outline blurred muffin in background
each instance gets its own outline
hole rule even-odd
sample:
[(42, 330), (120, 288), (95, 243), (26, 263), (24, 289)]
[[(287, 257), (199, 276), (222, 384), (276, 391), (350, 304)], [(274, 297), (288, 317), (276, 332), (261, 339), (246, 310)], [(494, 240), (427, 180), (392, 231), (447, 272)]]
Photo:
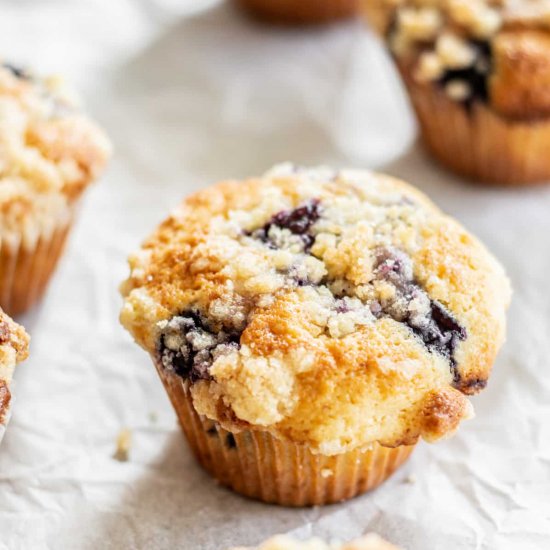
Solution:
[(254, 16), (268, 22), (288, 24), (314, 24), (325, 23), (353, 16), (357, 13), (358, 5), (358, 0), (238, 0), (234, 0), (238, 5)]
[(43, 293), (60, 257), (75, 214), (75, 209), (84, 190), (103, 170), (111, 151), (110, 143), (102, 131), (80, 111), (73, 94), (59, 78), (42, 78), (4, 62), (0, 68), (0, 305), (11, 315), (22, 313), (34, 304)]
[(419, 120), (424, 143), (436, 159), (459, 174), (475, 179), (498, 184), (522, 184), (550, 179), (550, 18), (549, 2), (516, 0), (362, 0), (363, 12), (373, 28), (383, 36), (401, 72)]
[(149, 353), (175, 409), (192, 450), (203, 467), (223, 484), (248, 497), (289, 506), (308, 506), (342, 501), (377, 487), (406, 461), (420, 437), (431, 442), (451, 435), (473, 412), (467, 396), (483, 390), (505, 334), (505, 318), (511, 291), (503, 269), (483, 245), (415, 188), (385, 175), (353, 170), (309, 169), (284, 164), (255, 179), (222, 182), (188, 197), (129, 260), (131, 273), (120, 289), (125, 299), (120, 321), (140, 345)]
[(10, 416), (12, 401), (12, 394), (10, 390), (10, 386), (15, 368), (18, 363), (26, 359), (28, 355), (29, 337), (24, 328), (17, 324), (0, 309), (0, 441), (2, 440)]
[(304, 541), (298, 541), (287, 536), (279, 535), (271, 538), (255, 548), (238, 547), (231, 550), (400, 550), (396, 547), (375, 534), (371, 533), (345, 544), (328, 544), (319, 538), (315, 538)]

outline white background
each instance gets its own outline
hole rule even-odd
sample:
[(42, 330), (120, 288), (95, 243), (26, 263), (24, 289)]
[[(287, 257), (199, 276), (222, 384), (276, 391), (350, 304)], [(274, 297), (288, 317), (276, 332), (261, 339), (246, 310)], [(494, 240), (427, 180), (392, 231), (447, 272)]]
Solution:
[[(257, 26), (222, 5), (202, 13), (199, 0), (5, 0), (0, 6), (0, 50), (7, 60), (31, 64), (42, 72), (63, 72), (79, 87), (90, 111), (109, 132), (117, 152), (105, 177), (89, 191), (65, 256), (42, 305), (21, 320), (32, 334), (32, 357), (18, 369), (14, 414), (0, 451), (0, 549), (146, 548), (223, 549), (226, 545), (256, 543), (277, 532), (345, 539), (373, 530), (412, 550), (451, 549), (530, 549), (550, 547), (550, 253), (550, 188), (499, 190), (470, 186), (434, 166), (414, 143), (413, 121), (390, 63), (373, 37), (358, 24), (345, 24), (322, 30), (286, 31)], [(125, 258), (183, 196), (220, 178), (255, 175), (284, 159), (299, 163), (382, 168), (417, 185), (485, 241), (506, 266), (515, 288), (507, 344), (497, 362), (488, 389), (474, 400), (478, 418), (464, 424), (456, 438), (432, 446), (421, 444), (408, 464), (378, 490), (342, 505), (296, 511), (249, 502), (219, 487), (196, 466), (183, 441), (167, 399), (148, 359), (117, 323), (120, 299), (116, 288), (127, 272)], [(112, 459), (118, 431), (126, 426), (134, 432), (130, 460), (123, 464)]]

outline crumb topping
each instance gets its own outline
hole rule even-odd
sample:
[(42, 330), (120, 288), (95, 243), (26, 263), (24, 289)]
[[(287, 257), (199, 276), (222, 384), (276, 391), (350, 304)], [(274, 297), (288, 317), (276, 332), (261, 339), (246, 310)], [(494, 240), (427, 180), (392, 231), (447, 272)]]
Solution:
[(23, 232), (24, 238), (30, 240), (53, 220), (58, 220), (87, 185), (100, 174), (110, 154), (110, 144), (101, 130), (81, 113), (74, 95), (58, 77), (40, 78), (25, 69), (4, 62), (0, 67), (0, 226), (3, 238), (18, 238)]
[[(258, 180), (222, 183), (187, 199), (130, 260), (131, 275), (121, 288), (126, 300), (120, 320), (153, 357), (158, 367), (190, 384), (197, 411), (229, 427), (265, 428), (328, 454), (379, 441), (389, 444), (415, 441), (420, 435), (431, 440), (455, 429), (460, 419), (470, 415), (470, 406), (461, 393), (472, 393), (482, 388), (471, 380), (485, 380), (503, 336), (505, 310), (509, 297), (508, 283), (497, 263), (476, 240), (434, 207), (423, 195), (405, 184), (379, 175), (354, 171), (306, 170), (285, 164)], [(432, 416), (444, 410), (448, 424), (434, 422)], [(414, 416), (429, 403), (431, 408), (424, 416)]]

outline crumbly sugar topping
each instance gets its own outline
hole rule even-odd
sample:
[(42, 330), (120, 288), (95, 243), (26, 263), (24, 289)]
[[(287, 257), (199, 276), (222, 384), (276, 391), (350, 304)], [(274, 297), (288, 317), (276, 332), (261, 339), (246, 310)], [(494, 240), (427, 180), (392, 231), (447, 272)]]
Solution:
[(3, 238), (19, 238), (23, 232), (25, 238), (30, 240), (53, 221), (62, 218), (70, 203), (77, 199), (82, 191), (102, 170), (110, 153), (110, 144), (101, 130), (81, 113), (75, 96), (59, 77), (40, 78), (26, 70), (4, 62), (0, 67), (0, 179), (0, 226)]
[[(379, 175), (354, 171), (308, 170), (284, 164), (257, 181), (223, 183), (189, 198), (129, 262), (133, 272), (121, 289), (126, 297), (121, 320), (164, 372), (174, 374), (190, 385), (196, 409), (232, 429), (237, 425), (268, 429), (279, 435), (308, 443), (315, 450), (329, 454), (379, 441), (414, 441), (420, 434), (430, 440), (453, 430), (460, 419), (470, 414), (469, 404), (461, 394), (479, 391), (485, 384), (492, 358), (502, 340), (508, 287), (501, 269), (477, 241), (441, 213), (421, 194), (405, 184)], [(445, 426), (435, 423), (431, 412), (414, 420), (413, 416), (426, 407), (447, 410), (437, 418), (449, 420)], [(490, 337), (476, 325), (478, 313), (493, 324)], [(487, 290), (481, 299), (477, 296), (486, 283)]]
[[(494, 41), (504, 33), (511, 31), (521, 32), (527, 29), (538, 29), (546, 32), (550, 31), (550, 3), (546, 0), (378, 0), (387, 12), (386, 33), (390, 48), (396, 57), (406, 63), (414, 63), (413, 76), (419, 83), (439, 83), (450, 99), (466, 103), (476, 100), (487, 101), (489, 80), (495, 70)], [(515, 57), (523, 57), (527, 54), (518, 52)]]

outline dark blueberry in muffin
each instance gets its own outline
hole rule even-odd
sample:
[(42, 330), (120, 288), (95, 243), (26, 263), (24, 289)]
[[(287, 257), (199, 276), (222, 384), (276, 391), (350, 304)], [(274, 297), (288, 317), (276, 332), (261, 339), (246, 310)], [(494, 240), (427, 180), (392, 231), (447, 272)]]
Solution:
[(464, 100), (465, 106), (469, 108), (476, 100), (488, 102), (488, 76), (491, 70), (492, 60), (491, 48), (489, 42), (479, 41), (469, 41), (478, 51), (476, 62), (472, 65), (465, 68), (457, 69), (447, 69), (439, 82), (443, 86), (453, 82), (463, 82), (467, 84), (470, 90), (470, 95)]
[(209, 328), (208, 322), (197, 313), (192, 311), (188, 311), (183, 314), (175, 317), (168, 321), (162, 331), (159, 341), (159, 357), (164, 368), (174, 371), (179, 375), (193, 382), (202, 379), (206, 380), (210, 379), (209, 369), (217, 357), (239, 347), (240, 334), (233, 330), (229, 331), (220, 330), (214, 333)]
[(23, 80), (28, 80), (30, 79), (30, 75), (23, 69), (12, 64), (8, 63), (4, 63), (3, 62), (2, 67), (8, 70), (16, 77)]
[(288, 229), (294, 234), (304, 235), (320, 217), (320, 209), (318, 200), (312, 200), (307, 203), (293, 210), (280, 212), (274, 216), (270, 222), (270, 225), (275, 225), (279, 227)]
[(448, 358), (453, 369), (455, 365), (455, 361), (453, 355), (459, 340), (465, 340), (467, 336), (466, 329), (458, 324), (456, 320), (446, 308), (440, 303), (432, 300), (430, 309), (431, 317), (427, 326), (417, 326), (411, 325), (412, 330), (421, 337), (424, 343), (430, 350), (438, 352)]
[(453, 385), (460, 390), (468, 394), (474, 394), (484, 389), (487, 385), (487, 379), (475, 378), (464, 381), (457, 368), (454, 371)]
[(268, 223), (261, 228), (250, 233), (253, 238), (260, 240), (272, 248), (278, 248), (277, 239), (277, 230), (288, 230), (291, 234), (299, 236), (303, 244), (304, 251), (308, 252), (316, 238), (308, 233), (311, 228), (320, 217), (321, 213), (320, 203), (318, 199), (313, 199), (295, 209), (282, 211), (274, 215)]
[(232, 433), (228, 433), (226, 437), (226, 445), (228, 449), (235, 449), (237, 446), (235, 438), (233, 434)]
[(376, 252), (375, 273), (375, 278), (391, 283), (395, 288), (395, 293), (393, 297), (378, 304), (371, 305), (371, 310), (376, 317), (389, 316), (395, 320), (406, 324), (423, 342), (430, 351), (439, 353), (450, 360), (451, 368), (455, 368), (454, 352), (459, 340), (465, 340), (467, 336), (465, 328), (460, 325), (453, 316), (440, 302), (431, 299), (423, 288), (414, 280), (412, 262), (409, 256), (399, 250), (390, 248), (382, 248)]

